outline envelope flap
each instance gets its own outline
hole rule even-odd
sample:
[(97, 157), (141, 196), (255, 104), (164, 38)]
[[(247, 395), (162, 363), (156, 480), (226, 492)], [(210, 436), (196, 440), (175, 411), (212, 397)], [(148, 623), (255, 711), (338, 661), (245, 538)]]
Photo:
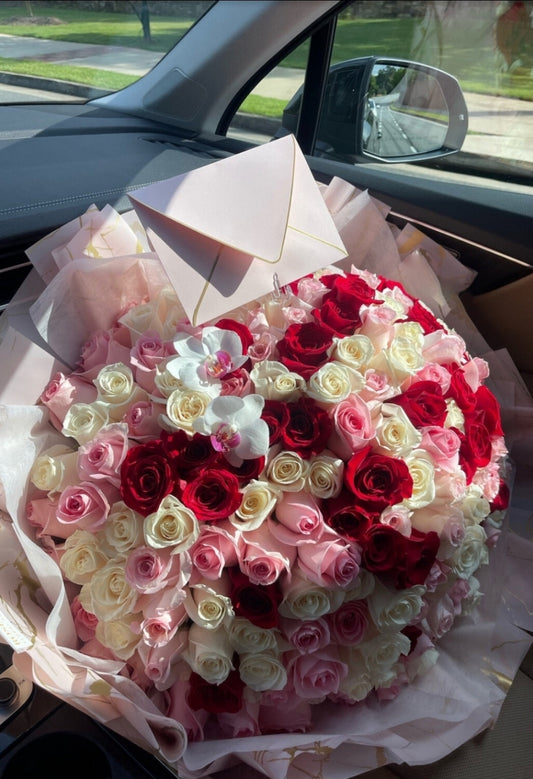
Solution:
[(295, 161), (297, 152), (302, 156), (293, 136), (287, 136), (274, 142), (257, 146), (252, 149), (192, 171), (129, 193), (134, 206), (140, 205), (151, 209), (174, 221), (218, 242), (249, 255), (275, 263), (280, 257), (286, 234), (294, 185)]

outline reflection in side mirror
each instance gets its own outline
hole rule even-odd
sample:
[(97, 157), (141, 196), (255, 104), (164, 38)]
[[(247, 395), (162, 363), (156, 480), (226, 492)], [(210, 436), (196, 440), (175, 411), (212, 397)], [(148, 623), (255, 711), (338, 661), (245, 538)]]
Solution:
[[(315, 154), (349, 162), (362, 162), (366, 160), (389, 162), (417, 161), (448, 155), (459, 150), (465, 138), (468, 126), (467, 108), (460, 86), (454, 77), (438, 69), (414, 62), (372, 57), (365, 57), (339, 63), (330, 69), (325, 89)], [(296, 130), (303, 91), (299, 90), (286, 107), (283, 117), (283, 127), (292, 132)]]

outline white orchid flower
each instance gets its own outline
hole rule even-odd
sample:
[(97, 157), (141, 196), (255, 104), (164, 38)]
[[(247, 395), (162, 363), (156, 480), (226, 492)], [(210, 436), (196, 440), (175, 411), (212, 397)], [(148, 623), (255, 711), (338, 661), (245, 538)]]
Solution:
[(220, 383), (223, 378), (244, 364), (248, 358), (242, 354), (242, 343), (238, 334), (230, 330), (214, 327), (204, 327), (200, 339), (195, 337), (184, 334), (182, 338), (178, 338), (174, 343), (178, 356), (168, 362), (167, 369), (174, 377), (182, 381), (184, 385), (191, 389), (207, 389), (212, 394), (220, 391)]
[(229, 395), (216, 397), (211, 401), (202, 417), (194, 421), (193, 427), (196, 432), (209, 436), (214, 449), (223, 453), (231, 464), (239, 465), (243, 460), (257, 458), (266, 454), (269, 447), (269, 431), (267, 423), (260, 417), (264, 404), (263, 396), (253, 394), (241, 397)]

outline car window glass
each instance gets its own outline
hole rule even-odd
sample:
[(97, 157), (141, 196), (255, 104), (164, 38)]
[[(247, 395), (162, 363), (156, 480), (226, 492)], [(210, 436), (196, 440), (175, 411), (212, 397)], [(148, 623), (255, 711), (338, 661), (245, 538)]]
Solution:
[[(439, 167), (459, 166), (465, 171), (506, 181), (518, 179), (523, 183), (533, 183), (533, 2), (517, 2), (438, 0), (434, 2), (387, 2), (379, 0), (358, 0), (343, 9), (338, 18), (330, 66), (337, 66), (353, 58), (373, 56), (408, 59), (441, 69), (455, 77), (463, 90), (468, 110), (468, 132), (460, 152), (449, 157), (424, 164)], [(291, 131), (296, 130), (298, 105), (276, 89), (279, 84), (294, 86), (293, 96), (298, 90), (297, 68), (306, 66), (298, 60), (287, 69), (291, 56), (277, 66), (276, 74), (287, 68), (286, 78), (274, 80), (272, 72), (254, 90), (253, 94), (265, 94), (272, 100), (280, 100), (283, 104), (277, 107), (278, 124)], [(350, 123), (350, 72), (332, 71), (325, 96), (321, 121), (327, 115), (332, 121)], [(252, 130), (256, 141), (271, 137), (273, 122), (261, 132), (261, 123), (256, 119)], [(368, 117), (378, 127), (380, 106), (377, 101), (368, 105)], [(327, 156), (327, 143), (321, 142), (320, 131), (315, 154)], [(239, 133), (246, 132), (247, 122), (240, 122)], [(333, 150), (332, 158), (339, 159), (338, 150)], [(254, 106), (260, 116), (260, 103)], [(330, 89), (334, 78), (335, 90)], [(246, 110), (246, 102), (240, 110)]]

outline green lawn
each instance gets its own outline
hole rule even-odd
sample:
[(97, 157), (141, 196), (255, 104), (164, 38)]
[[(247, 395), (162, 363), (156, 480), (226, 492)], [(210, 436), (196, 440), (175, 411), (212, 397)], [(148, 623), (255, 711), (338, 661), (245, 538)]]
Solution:
[[(480, 25), (478, 30), (473, 23), (462, 30), (454, 29), (453, 37), (441, 46), (439, 40), (430, 38), (417, 50), (414, 46), (420, 21), (416, 19), (339, 19), (335, 40), (333, 63), (359, 56), (375, 55), (419, 60), (447, 71), (458, 79), (464, 91), (510, 96), (533, 101), (533, 82), (528, 69), (511, 74), (497, 74), (495, 66), (496, 56), (492, 34)], [(165, 52), (177, 42), (192, 24), (193, 20), (150, 15), (152, 42), (147, 45), (143, 39), (141, 24), (134, 12), (117, 14), (63, 7), (33, 0), (31, 7), (36, 18), (57, 17), (62, 24), (32, 24), (16, 26), (4, 23), (14, 17), (28, 16), (28, 4), (24, 2), (7, 6), (0, 2), (0, 33), (82, 43), (135, 47)], [(0, 58), (0, 69), (46, 76), (51, 78), (79, 82), (111, 90), (123, 87), (135, 79), (103, 70), (31, 61), (19, 62)], [(285, 101), (252, 96), (245, 102), (244, 110), (278, 117)], [(282, 65), (305, 69), (308, 48), (306, 43), (289, 55)], [(134, 5), (140, 9), (140, 2), (135, 0)]]

